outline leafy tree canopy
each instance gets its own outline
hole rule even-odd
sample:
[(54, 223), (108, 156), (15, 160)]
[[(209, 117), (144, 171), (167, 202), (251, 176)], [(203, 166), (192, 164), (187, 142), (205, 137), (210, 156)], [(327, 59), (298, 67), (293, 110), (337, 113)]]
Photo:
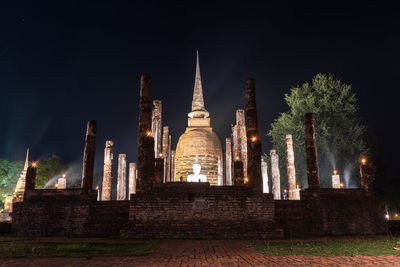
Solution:
[(292, 134), (295, 156), (296, 178), (300, 184), (307, 185), (305, 144), (304, 135), (304, 114), (312, 111), (315, 115), (316, 138), (320, 171), (321, 187), (331, 187), (331, 174), (333, 169), (337, 169), (350, 187), (359, 184), (358, 163), (359, 157), (367, 152), (363, 136), (367, 128), (361, 124), (357, 114), (358, 109), (356, 96), (351, 91), (351, 86), (343, 83), (331, 75), (317, 74), (310, 83), (306, 82), (300, 87), (291, 88), (290, 94), (285, 94), (285, 99), (289, 107), (289, 111), (281, 114), (272, 124), (268, 136), (272, 137), (272, 142), (280, 157), (281, 182), (286, 185), (285, 142), (285, 134)]

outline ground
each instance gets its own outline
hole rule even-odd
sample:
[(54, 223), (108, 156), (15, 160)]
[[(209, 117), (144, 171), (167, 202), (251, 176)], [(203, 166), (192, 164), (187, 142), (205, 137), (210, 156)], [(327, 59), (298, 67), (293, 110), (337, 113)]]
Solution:
[[(26, 258), (0, 258), (0, 266), (281, 266), (361, 266), (365, 267), (370, 266), (400, 266), (400, 258), (398, 251), (394, 250), (393, 255), (377, 256), (296, 256), (291, 255), (281, 256), (268, 256), (259, 252), (259, 248), (256, 250), (254, 246), (256, 242), (252, 241), (234, 240), (167, 240), (160, 241), (153, 247), (148, 255), (133, 257), (78, 257)], [(46, 242), (59, 243), (64, 241), (71, 242), (71, 240), (67, 240), (50, 238), (51, 239), (41, 239), (40, 242)], [(98, 242), (95, 240), (81, 240), (78, 242)], [(111, 240), (108, 242), (130, 242), (128, 241), (115, 241)], [(73, 241), (77, 242), (78, 238)]]

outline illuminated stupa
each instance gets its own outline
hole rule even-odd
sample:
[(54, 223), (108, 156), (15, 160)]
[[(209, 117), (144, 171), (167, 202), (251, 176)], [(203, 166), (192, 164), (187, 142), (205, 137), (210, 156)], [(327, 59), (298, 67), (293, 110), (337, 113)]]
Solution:
[(212, 185), (221, 185), (223, 177), (222, 170), (223, 166), (222, 151), (220, 140), (213, 131), (210, 125), (210, 116), (204, 105), (203, 93), (200, 73), (199, 56), (197, 52), (196, 71), (192, 105), (192, 109), (188, 116), (188, 126), (185, 131), (180, 137), (177, 145), (175, 159), (176, 176), (176, 181), (180, 181), (182, 177), (182, 181), (188, 181), (188, 176), (193, 174), (193, 163), (196, 162), (201, 165), (201, 170), (200, 174), (206, 176), (206, 180)]

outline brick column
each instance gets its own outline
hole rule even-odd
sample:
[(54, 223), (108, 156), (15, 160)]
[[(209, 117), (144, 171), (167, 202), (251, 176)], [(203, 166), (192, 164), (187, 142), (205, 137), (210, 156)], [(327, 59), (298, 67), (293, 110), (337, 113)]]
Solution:
[(161, 157), (155, 159), (155, 183), (158, 184), (162, 184), (164, 180), (164, 159)]
[(235, 160), (233, 164), (234, 178), (234, 185), (243, 185), (244, 183), (243, 165), (243, 162), (239, 160)]
[(119, 154), (118, 163), (118, 171), (117, 190), (117, 200), (125, 200), (126, 198), (126, 154)]
[(306, 155), (307, 169), (308, 187), (312, 192), (313, 197), (319, 197), (320, 189), (320, 182), (319, 175), (318, 160), (316, 142), (315, 136), (314, 113), (305, 113), (305, 135)]
[(281, 199), (280, 180), (279, 159), (279, 155), (277, 154), (275, 149), (272, 149), (271, 151), (270, 149), (271, 166), (272, 186), (272, 192), (275, 200), (279, 200)]
[(373, 180), (372, 171), (370, 166), (364, 158), (361, 160), (360, 169), (361, 183), (361, 187), (364, 192), (365, 196), (369, 198), (373, 198), (374, 196)]
[(227, 185), (232, 185), (232, 149), (231, 138), (226, 138), (226, 142), (225, 159), (225, 174), (226, 180), (225, 178), (226, 184)]
[(33, 190), (35, 189), (36, 177), (37, 168), (36, 163), (32, 163), (27, 169), (25, 181), (24, 200), (27, 200), (26, 195), (28, 190)]
[(138, 142), (138, 159), (137, 166), (138, 170), (137, 189), (139, 191), (150, 191), (152, 187), (154, 180), (154, 140), (151, 136), (151, 94), (150, 90), (151, 84), (151, 79), (149, 75), (145, 74), (141, 75), (140, 96), (140, 102), (139, 104), (140, 108), (139, 119)]
[(247, 174), (249, 181), (249, 186), (253, 187), (253, 188), (262, 192), (263, 186), (262, 182), (261, 167), (260, 160), (261, 162), (261, 144), (259, 136), (257, 114), (255, 87), (254, 79), (250, 78), (246, 80), (246, 102), (245, 123), (246, 127), (247, 147)]
[(129, 163), (129, 195), (129, 199), (131, 199), (131, 194), (135, 194), (136, 192), (136, 163)]
[(87, 191), (92, 190), (93, 183), (94, 167), (95, 150), (96, 128), (96, 121), (92, 120), (87, 123), (87, 127), (86, 134), (84, 152), (83, 158), (82, 173), (82, 179), (81, 188)]
[(104, 168), (102, 186), (102, 191), (101, 200), (104, 201), (108, 201), (112, 199), (112, 192), (113, 170), (113, 147), (114, 145), (113, 141), (106, 141), (105, 145), (104, 154)]
[(154, 139), (154, 148), (155, 158), (156, 158), (160, 157), (159, 153), (162, 153), (162, 102), (159, 100), (155, 100), (153, 101), (152, 120), (152, 136)]
[(171, 145), (170, 141), (171, 141), (169, 132), (169, 128), (168, 126), (164, 126), (163, 128), (162, 141), (162, 154), (164, 166), (163, 175), (164, 175), (163, 180), (163, 182), (169, 182), (170, 180), (170, 151)]
[(286, 163), (287, 177), (287, 181), (288, 199), (291, 200), (296, 200), (296, 175), (295, 166), (294, 155), (293, 146), (292, 135), (287, 133), (286, 138)]

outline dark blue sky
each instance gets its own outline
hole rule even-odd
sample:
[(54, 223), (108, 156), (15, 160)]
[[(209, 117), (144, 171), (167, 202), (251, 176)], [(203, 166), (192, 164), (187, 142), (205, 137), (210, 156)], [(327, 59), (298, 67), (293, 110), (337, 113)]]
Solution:
[[(139, 78), (141, 73), (149, 73), (152, 77), (152, 97), (163, 101), (163, 124), (170, 126), (174, 146), (186, 127), (187, 114), (190, 110), (195, 70), (195, 50), (199, 49), (205, 104), (211, 115), (212, 125), (222, 142), (230, 132), (230, 124), (234, 122), (235, 109), (244, 107), (244, 81), (248, 76), (256, 79), (259, 118), (262, 134), (266, 133), (274, 119), (288, 109), (282, 97), (293, 86), (310, 80), (316, 73), (331, 73), (351, 85), (359, 100), (361, 118), (375, 138), (381, 157), (385, 156), (393, 174), (400, 147), (398, 141), (399, 116), (397, 95), (400, 79), (400, 41), (398, 9), (375, 2), (355, 5), (321, 1), (305, 5), (279, 1), (272, 3), (245, 1), (235, 5), (233, 1), (213, 3), (198, 1), (126, 1), (92, 2), (54, 1), (50, 2), (22, 1), (0, 3), (0, 115), (0, 156), (23, 160), (26, 147), (30, 147), (33, 158), (39, 160), (52, 154), (60, 155), (65, 161), (81, 161), (86, 120), (97, 119), (98, 126), (96, 169), (101, 169), (104, 144), (107, 139), (115, 141), (115, 153), (127, 153), (128, 161), (136, 161)], [(263, 138), (263, 150), (268, 151), (271, 147), (268, 138)]]

